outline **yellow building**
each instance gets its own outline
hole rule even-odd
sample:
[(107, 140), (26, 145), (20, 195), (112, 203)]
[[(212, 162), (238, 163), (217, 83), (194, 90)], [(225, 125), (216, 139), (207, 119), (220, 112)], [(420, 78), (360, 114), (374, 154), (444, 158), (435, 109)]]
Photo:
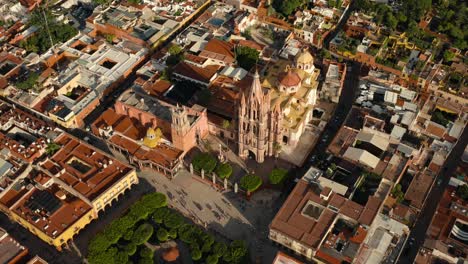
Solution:
[(53, 156), (38, 164), (41, 169), (28, 171), (27, 177), (18, 179), (9, 190), (0, 193), (0, 208), (8, 214), (10, 218), (23, 226), (47, 243), (54, 246), (59, 250), (74, 238), (77, 233), (93, 220), (98, 218), (99, 212), (110, 206), (120, 197), (135, 184), (138, 184), (138, 179), (135, 169), (113, 158), (91, 146), (67, 134), (63, 133), (54, 142), (62, 146)]

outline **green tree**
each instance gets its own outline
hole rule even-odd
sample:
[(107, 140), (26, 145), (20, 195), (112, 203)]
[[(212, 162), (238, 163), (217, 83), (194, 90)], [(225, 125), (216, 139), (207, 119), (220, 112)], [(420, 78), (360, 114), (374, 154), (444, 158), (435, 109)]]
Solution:
[(272, 170), (269, 175), (269, 180), (271, 184), (276, 185), (280, 184), (281, 183), (286, 179), (287, 175), (287, 170), (280, 168), (276, 168)]
[(148, 241), (148, 240), (152, 235), (154, 230), (152, 226), (149, 224), (143, 223), (145, 224), (141, 224), (135, 231), (132, 238), (132, 242), (138, 245), (140, 245)]
[(404, 199), (404, 193), (402, 192), (402, 188), (401, 184), (397, 184), (392, 190), (391, 192), (392, 196), (396, 199), (398, 203), (401, 203)]
[(244, 69), (248, 71), (254, 66), (255, 66), (259, 58), (260, 53), (256, 49), (248, 47), (242, 46), (237, 46), (235, 50), (237, 64)]
[(226, 162), (227, 163), (219, 163), (216, 168), (215, 171), (216, 175), (222, 179), (229, 178), (232, 174), (233, 170), (231, 165), (230, 164)]
[(443, 54), (444, 61), (447, 62), (447, 63), (452, 61), (455, 57), (455, 53), (454, 53), (449, 50), (445, 50)]
[(176, 45), (172, 45), (168, 50), (169, 55), (167, 59), (166, 60), (166, 64), (171, 67), (175, 65), (184, 59), (184, 51), (180, 46)]
[(223, 257), (227, 250), (227, 245), (221, 242), (215, 242), (212, 248), (212, 252), (219, 258)]
[(233, 264), (242, 263), (242, 260), (246, 257), (247, 253), (247, 247), (244, 241), (238, 240), (232, 241), (226, 253), (223, 257), (223, 259), (225, 262)]
[(206, 262), (204, 263), (209, 264), (217, 264), (218, 262), (218, 257), (215, 255), (210, 255), (206, 258)]
[(154, 256), (153, 250), (152, 250), (149, 248), (145, 246), (146, 247), (143, 247), (140, 251), (140, 257), (145, 258), (153, 258), (153, 254)]
[(241, 187), (246, 190), (247, 190), (248, 193), (250, 193), (256, 190), (261, 186), (263, 182), (261, 178), (259, 176), (250, 174), (242, 177), (240, 181), (240, 187)]
[(201, 153), (197, 155), (196, 155), (192, 161), (193, 166), (196, 171), (200, 171), (203, 169), (205, 173), (211, 173), (216, 167), (217, 160), (211, 155), (208, 153)]
[(192, 259), (192, 260), (196, 261), (200, 260), (202, 256), (202, 251), (201, 253), (200, 249), (194, 249), (190, 251)]
[(124, 252), (125, 251), (127, 255), (132, 256), (136, 253), (137, 249), (137, 245), (133, 243), (131, 243), (127, 244), (124, 248)]
[(54, 142), (50, 143), (48, 143), (46, 149), (46, 151), (47, 155), (51, 156), (55, 154), (61, 147), (60, 145)]
[(163, 222), (166, 227), (170, 229), (176, 229), (183, 225), (184, 223), (184, 218), (176, 212), (173, 211), (166, 215), (166, 216)]
[(160, 242), (164, 242), (168, 240), (169, 236), (169, 234), (167, 230), (163, 228), (159, 228), (157, 232), (157, 237)]

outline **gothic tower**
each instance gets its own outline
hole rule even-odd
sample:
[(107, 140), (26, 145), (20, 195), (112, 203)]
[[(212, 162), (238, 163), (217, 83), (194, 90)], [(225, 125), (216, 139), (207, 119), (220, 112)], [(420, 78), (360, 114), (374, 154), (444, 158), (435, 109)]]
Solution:
[(270, 96), (269, 92), (265, 92), (261, 86), (260, 77), (257, 71), (256, 72), (251, 87), (242, 93), (238, 113), (238, 123), (239, 155), (240, 157), (245, 158), (253, 154), (258, 163), (262, 163), (268, 152), (269, 125)]

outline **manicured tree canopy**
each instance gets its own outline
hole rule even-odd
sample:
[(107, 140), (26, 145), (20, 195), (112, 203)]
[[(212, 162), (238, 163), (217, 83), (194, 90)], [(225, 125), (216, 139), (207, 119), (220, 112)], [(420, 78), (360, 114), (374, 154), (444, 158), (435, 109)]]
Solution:
[(248, 192), (252, 192), (258, 189), (262, 184), (262, 180), (259, 176), (253, 175), (246, 175), (242, 177), (240, 181), (240, 185), (244, 190), (245, 188)]
[(153, 258), (154, 253), (153, 252), (151, 249), (145, 246), (146, 247), (143, 247), (140, 251), (140, 256), (143, 258)]
[(242, 46), (240, 46), (236, 48), (236, 60), (238, 65), (242, 68), (248, 71), (256, 64), (259, 58), (260, 53), (256, 49), (248, 47)]
[(227, 245), (221, 242), (215, 242), (212, 248), (212, 252), (218, 257), (220, 258), (221, 257), (226, 253), (227, 249)]
[(215, 255), (209, 255), (206, 259), (206, 264), (217, 264), (218, 262), (218, 257)]
[(286, 178), (287, 174), (287, 170), (279, 168), (274, 168), (269, 175), (269, 179), (270, 183), (275, 185), (278, 184), (282, 183)]
[(141, 224), (135, 231), (132, 238), (132, 242), (138, 245), (140, 245), (148, 241), (148, 240), (152, 235), (154, 230), (152, 226), (149, 224), (143, 223), (145, 224)]
[(165, 207), (161, 207), (161, 208), (156, 209), (152, 215), (152, 219), (157, 223), (159, 224), (163, 223), (163, 222), (168, 215), (172, 213), (169, 208)]
[(176, 212), (173, 211), (167, 215), (166, 216), (163, 221), (164, 224), (167, 228), (172, 229), (176, 229), (183, 225), (184, 223), (184, 218)]
[(232, 174), (232, 170), (233, 172), (232, 166), (228, 163), (221, 163), (216, 167), (215, 172), (218, 176), (219, 177), (222, 179), (229, 178)]
[(202, 255), (202, 252), (198, 249), (192, 249), (190, 253), (191, 253), (192, 259), (192, 260), (196, 261), (201, 259)]
[(242, 263), (243, 258), (247, 255), (247, 247), (244, 241), (238, 240), (236, 240), (232, 242), (231, 243), (227, 250), (226, 254), (224, 254), (223, 259), (225, 262), (230, 263)]
[(196, 155), (192, 161), (193, 166), (196, 171), (200, 171), (203, 169), (205, 173), (210, 173), (215, 169), (217, 161), (216, 160), (213, 156), (207, 153), (201, 153), (197, 155)]
[(163, 228), (159, 228), (157, 232), (157, 237), (160, 242), (164, 242), (168, 240), (169, 235), (167, 230)]
[(125, 246), (124, 251), (130, 256), (134, 255), (136, 253), (137, 249), (137, 245), (133, 243), (130, 243)]

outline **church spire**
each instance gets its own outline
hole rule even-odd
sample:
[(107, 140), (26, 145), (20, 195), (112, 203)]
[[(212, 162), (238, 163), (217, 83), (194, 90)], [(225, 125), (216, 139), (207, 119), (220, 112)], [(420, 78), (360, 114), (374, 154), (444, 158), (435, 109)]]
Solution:
[(257, 68), (254, 75), (254, 78), (249, 91), (249, 100), (251, 100), (255, 99), (259, 102), (261, 102), (263, 94), (263, 92), (260, 81), (260, 77)]

